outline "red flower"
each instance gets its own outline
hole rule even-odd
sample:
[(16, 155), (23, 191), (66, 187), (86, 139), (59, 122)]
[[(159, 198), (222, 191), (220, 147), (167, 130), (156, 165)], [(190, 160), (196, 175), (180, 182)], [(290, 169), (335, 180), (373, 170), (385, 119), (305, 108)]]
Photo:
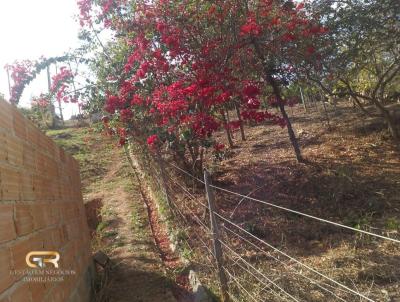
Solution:
[(109, 122), (109, 117), (107, 116), (103, 116), (101, 119), (104, 124), (108, 124)]
[(247, 97), (250, 98), (252, 98), (260, 94), (260, 89), (254, 84), (247, 84), (243, 89), (242, 93)]
[(287, 33), (282, 36), (282, 40), (285, 42), (288, 42), (296, 40), (296, 36), (294, 34), (290, 33)]
[(150, 147), (154, 147), (157, 142), (159, 141), (158, 136), (154, 134), (147, 138), (147, 143)]
[(251, 98), (249, 99), (248, 99), (247, 103), (247, 107), (250, 109), (258, 109), (260, 106), (260, 101), (256, 98)]
[(128, 108), (120, 110), (120, 117), (122, 122), (128, 122), (133, 116), (132, 111), (129, 109)]
[(240, 128), (241, 124), (241, 121), (237, 120), (239, 121), (230, 121), (232, 122), (228, 123), (228, 127), (233, 130)]
[(130, 103), (132, 107), (133, 106), (138, 105), (142, 105), (144, 104), (144, 100), (138, 95), (135, 94), (132, 99)]
[(252, 35), (257, 36), (261, 34), (262, 28), (257, 24), (255, 19), (254, 16), (249, 16), (245, 24), (241, 26), (240, 33), (240, 35)]
[(306, 51), (308, 55), (311, 55), (315, 52), (315, 48), (312, 46), (308, 46), (310, 47), (307, 47)]
[(121, 147), (125, 145), (127, 141), (126, 138), (122, 137), (120, 137), (118, 145)]
[(296, 11), (297, 9), (298, 11), (303, 9), (304, 7), (304, 2), (300, 2), (296, 7)]
[(225, 147), (225, 145), (221, 143), (216, 143), (214, 146), (215, 151), (219, 152), (223, 150)]

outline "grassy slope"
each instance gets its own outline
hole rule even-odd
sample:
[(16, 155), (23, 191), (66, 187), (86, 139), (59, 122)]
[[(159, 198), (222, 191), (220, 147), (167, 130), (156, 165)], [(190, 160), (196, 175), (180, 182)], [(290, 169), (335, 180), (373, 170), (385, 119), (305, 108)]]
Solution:
[(161, 302), (175, 302), (171, 290), (172, 282), (165, 274), (162, 262), (155, 247), (148, 221), (147, 212), (142, 200), (138, 185), (133, 180), (129, 164), (125, 158), (122, 149), (116, 147), (115, 141), (90, 128), (68, 128), (60, 130), (52, 130), (47, 132), (55, 141), (78, 160), (80, 164), (84, 200), (88, 209), (100, 212), (101, 219), (93, 233), (92, 247), (94, 251), (99, 250), (105, 251), (116, 265), (111, 274), (111, 280), (101, 294), (121, 302), (126, 301)]
[(58, 130), (51, 130), (47, 131), (47, 135), (51, 137), (62, 147), (79, 161), (83, 188), (83, 192), (84, 196), (96, 190), (97, 183), (103, 176), (111, 162), (112, 158), (111, 157), (114, 147), (111, 141), (106, 139), (94, 128), (85, 128), (70, 128)]

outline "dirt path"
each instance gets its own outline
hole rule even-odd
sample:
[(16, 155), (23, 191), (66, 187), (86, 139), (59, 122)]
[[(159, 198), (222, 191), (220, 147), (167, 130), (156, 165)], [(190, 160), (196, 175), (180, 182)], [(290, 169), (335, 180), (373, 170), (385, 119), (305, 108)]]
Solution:
[(139, 185), (133, 181), (134, 179), (130, 173), (129, 167), (120, 150), (111, 150), (111, 164), (105, 176), (98, 184), (98, 189), (84, 197), (89, 200), (101, 199), (103, 204), (101, 212), (102, 216), (102, 221), (97, 228), (98, 239), (106, 253), (110, 256), (114, 266), (111, 272), (111, 279), (110, 284), (106, 290), (107, 301), (114, 302), (134, 301), (143, 302), (176, 302), (171, 290), (174, 285), (172, 281), (166, 276), (165, 269), (151, 233), (146, 206), (140, 192)]

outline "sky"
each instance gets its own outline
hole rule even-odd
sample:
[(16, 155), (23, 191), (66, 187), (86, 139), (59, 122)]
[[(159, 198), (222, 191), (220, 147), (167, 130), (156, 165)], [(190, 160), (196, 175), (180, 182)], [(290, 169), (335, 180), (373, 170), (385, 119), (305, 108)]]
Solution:
[[(76, 0), (11, 0), (13, 1), (1, 0), (0, 6), (0, 93), (4, 94), (7, 100), (9, 99), (9, 92), (7, 80), (7, 74), (3, 67), (8, 63), (12, 63), (16, 60), (31, 59), (37, 59), (41, 56), (49, 57), (62, 55), (69, 50), (75, 48), (79, 45), (78, 35), (79, 27), (79, 22), (76, 22), (74, 17), (78, 14)], [(47, 78), (44, 71), (26, 90), (21, 98), (20, 105), (24, 107), (29, 107), (30, 97), (39, 95), (42, 92), (47, 92)], [(77, 105), (69, 104), (64, 104), (64, 115), (67, 119), (73, 114), (78, 112)], [(54, 76), (55, 70), (55, 66), (51, 71)]]

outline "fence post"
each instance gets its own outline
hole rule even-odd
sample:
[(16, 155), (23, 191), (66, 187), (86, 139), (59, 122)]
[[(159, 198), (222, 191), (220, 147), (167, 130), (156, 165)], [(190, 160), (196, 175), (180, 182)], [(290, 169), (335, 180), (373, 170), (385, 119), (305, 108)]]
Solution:
[(319, 92), (320, 98), (321, 98), (325, 114), (327, 120), (329, 132), (331, 130), (330, 121), (329, 115), (327, 110), (324, 97), (322, 93), (321, 92), (320, 90)]
[(214, 196), (213, 191), (210, 185), (210, 179), (208, 171), (204, 168), (204, 179), (206, 191), (207, 199), (209, 207), (211, 227), (213, 242), (214, 256), (216, 261), (221, 289), (222, 296), (224, 302), (228, 302), (229, 300), (227, 280), (223, 267), (223, 255), (221, 245), (219, 238), (219, 233), (215, 215), (215, 211)]
[(300, 93), (303, 106), (305, 110), (305, 112), (309, 111), (307, 109), (307, 105), (306, 105), (304, 96), (302, 90), (301, 86), (299, 89), (300, 89)]
[(168, 190), (166, 177), (165, 172), (165, 166), (162, 158), (160, 153), (158, 152), (156, 153), (156, 157), (160, 170), (161, 180), (161, 184), (166, 200), (171, 211), (174, 212), (173, 206), (172, 204)]

